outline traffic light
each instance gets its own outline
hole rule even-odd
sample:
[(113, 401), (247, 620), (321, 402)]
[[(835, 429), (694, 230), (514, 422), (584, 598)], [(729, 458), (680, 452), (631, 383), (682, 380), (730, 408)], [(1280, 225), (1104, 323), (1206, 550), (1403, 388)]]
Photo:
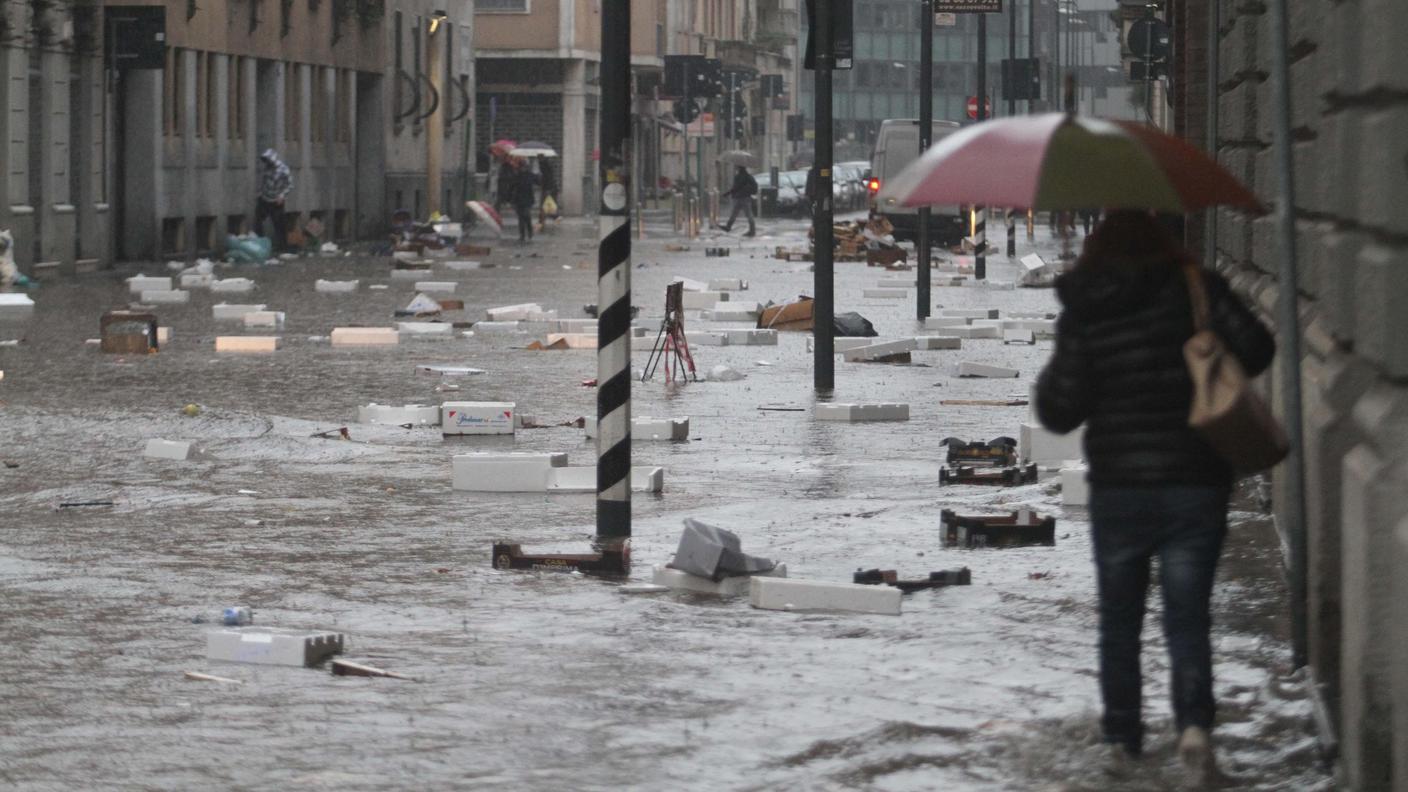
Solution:
[(683, 99), (676, 99), (673, 104), (673, 114), (676, 119), (682, 123), (686, 124), (691, 123), (699, 116), (700, 110), (698, 101), (692, 99), (687, 102)]
[(786, 125), (786, 136), (788, 141), (802, 141), (804, 138), (804, 117), (800, 114), (791, 114), (787, 116)]
[(690, 97), (709, 97), (718, 96), (721, 90), (722, 72), (722, 62), (717, 59), (710, 59), (700, 55), (666, 55), (665, 60), (665, 76), (662, 94), (668, 97), (684, 97), (687, 92)]

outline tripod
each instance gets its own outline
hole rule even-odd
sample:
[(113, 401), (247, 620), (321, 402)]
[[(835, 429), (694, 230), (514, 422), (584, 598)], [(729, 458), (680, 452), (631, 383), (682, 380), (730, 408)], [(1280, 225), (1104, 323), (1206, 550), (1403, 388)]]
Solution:
[(665, 366), (665, 381), (670, 384), (677, 378), (698, 381), (695, 366), (684, 331), (682, 301), (683, 284), (678, 282), (667, 285), (665, 316), (653, 347), (642, 374), (642, 382), (650, 380), (663, 360)]

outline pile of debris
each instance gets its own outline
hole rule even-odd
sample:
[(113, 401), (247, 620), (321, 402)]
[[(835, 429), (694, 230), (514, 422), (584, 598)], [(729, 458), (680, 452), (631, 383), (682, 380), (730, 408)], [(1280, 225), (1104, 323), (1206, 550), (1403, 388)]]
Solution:
[[(882, 217), (874, 217), (867, 220), (836, 223), (832, 225), (834, 253), (833, 260), (840, 262), (865, 262), (878, 266), (895, 266), (907, 261), (907, 251), (899, 246), (893, 235), (894, 228), (890, 222)], [(777, 246), (773, 257), (786, 261), (812, 261), (814, 256), (814, 242), (804, 251)], [(813, 236), (809, 230), (809, 241)]]

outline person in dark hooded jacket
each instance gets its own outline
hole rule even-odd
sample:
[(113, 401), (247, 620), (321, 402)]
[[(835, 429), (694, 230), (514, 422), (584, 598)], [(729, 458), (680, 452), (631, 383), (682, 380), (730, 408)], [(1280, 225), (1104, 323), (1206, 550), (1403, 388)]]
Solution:
[(1164, 607), (1163, 625), (1171, 662), (1172, 700), (1181, 756), (1190, 771), (1205, 781), (1217, 776), (1209, 735), (1214, 721), (1209, 606), (1213, 579), (1225, 532), (1233, 470), (1188, 424), (1192, 386), (1181, 348), (1194, 332), (1185, 267), (1195, 266), (1208, 294), (1212, 328), (1253, 377), (1268, 368), (1276, 349), (1272, 337), (1217, 273), (1201, 269), (1155, 217), (1143, 211), (1112, 211), (1089, 237), (1073, 270), (1057, 279), (1056, 288), (1064, 309), (1057, 322), (1056, 350), (1037, 380), (1036, 413), (1047, 429), (1064, 434), (1084, 423), (1090, 494), (1089, 508), (1098, 584), (1100, 683), (1104, 707), (1102, 727), (1105, 740), (1125, 755), (1138, 756), (1142, 749), (1140, 638), (1152, 557), (1158, 556)]

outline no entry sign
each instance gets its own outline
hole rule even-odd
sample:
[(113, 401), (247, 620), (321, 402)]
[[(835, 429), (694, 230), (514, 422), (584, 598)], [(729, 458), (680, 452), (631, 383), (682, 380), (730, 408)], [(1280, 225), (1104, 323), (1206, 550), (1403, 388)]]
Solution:
[[(967, 99), (967, 116), (972, 119), (977, 119), (978, 111), (977, 96), (969, 96)], [(992, 118), (992, 105), (990, 97), (985, 103), (984, 111), (984, 118)]]

